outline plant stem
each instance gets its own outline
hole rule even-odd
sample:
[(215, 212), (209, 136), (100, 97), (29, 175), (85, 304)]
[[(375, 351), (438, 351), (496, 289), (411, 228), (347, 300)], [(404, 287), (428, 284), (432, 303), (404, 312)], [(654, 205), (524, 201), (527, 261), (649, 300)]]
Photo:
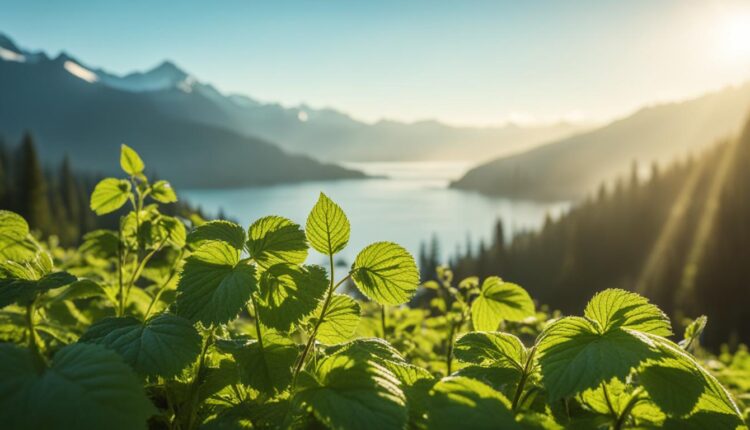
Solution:
[(522, 374), (513, 399), (512, 406), (512, 410), (516, 410), (519, 404), (519, 401), (523, 392), (525, 388), (525, 385), (533, 369), (533, 362), (536, 350), (536, 346), (533, 346), (530, 351), (523, 369)]
[(214, 333), (214, 329), (210, 328), (199, 359), (198, 367), (190, 386), (188, 419), (186, 429), (189, 430), (193, 429), (197, 417), (198, 409), (198, 395), (199, 393), (198, 386), (203, 376), (205, 368), (205, 360), (208, 349), (213, 342)]
[(124, 259), (123, 255), (122, 228), (123, 219), (124, 218), (120, 217), (118, 231), (118, 262), (117, 266), (118, 274), (118, 301), (117, 316), (122, 316), (124, 313), (124, 296), (123, 269)]
[(382, 339), (387, 340), (386, 333), (386, 326), (387, 328), (386, 321), (386, 310), (385, 305), (381, 305), (380, 313), (381, 315)]
[(131, 289), (136, 281), (140, 276), (146, 265), (155, 254), (162, 249), (168, 238), (169, 237), (165, 237), (159, 244), (156, 248), (152, 250), (141, 260), (137, 263), (135, 271), (132, 274), (125, 290), (125, 304), (128, 301)]
[(29, 334), (28, 343), (28, 347), (32, 354), (35, 366), (39, 370), (46, 366), (46, 361), (40, 350), (37, 338), (35, 324), (36, 302), (35, 300), (27, 306), (26, 318), (27, 316), (27, 327)]
[(321, 312), (315, 325), (309, 336), (305, 346), (295, 365), (292, 381), (292, 385), (296, 384), (296, 379), (303, 366), (308, 354), (312, 348), (319, 328), (330, 305), (335, 290), (347, 280), (351, 277), (351, 272), (344, 278), (334, 285), (334, 275), (333, 256), (330, 254), (331, 275), (330, 284)]
[(614, 430), (621, 430), (625, 424), (625, 423), (633, 408), (636, 404), (639, 399), (639, 396), (643, 389), (642, 387), (637, 387), (633, 392), (622, 412), (617, 418), (614, 426)]
[(182, 258), (184, 254), (184, 249), (180, 249), (179, 253), (172, 266), (169, 277), (167, 279), (158, 290), (152, 299), (148, 307), (144, 317), (144, 321), (148, 319), (149, 316), (154, 305), (158, 300), (176, 274), (177, 272), (177, 265)]
[(616, 421), (618, 417), (618, 415), (614, 408), (605, 383), (602, 381), (600, 385), (603, 391), (603, 394), (609, 411), (612, 416)]
[(262, 330), (258, 313), (258, 308), (255, 304), (255, 300), (251, 296), (251, 301), (253, 302), (253, 306), (255, 310), (254, 316), (256, 331), (257, 340), (261, 350), (263, 350), (263, 345)]
[(451, 323), (448, 340), (448, 344), (446, 353), (446, 357), (447, 375), (450, 375), (452, 371), (452, 364), (454, 344), (454, 339), (456, 332), (463, 324), (465, 320), (466, 315), (462, 312), (460, 320), (456, 323)]

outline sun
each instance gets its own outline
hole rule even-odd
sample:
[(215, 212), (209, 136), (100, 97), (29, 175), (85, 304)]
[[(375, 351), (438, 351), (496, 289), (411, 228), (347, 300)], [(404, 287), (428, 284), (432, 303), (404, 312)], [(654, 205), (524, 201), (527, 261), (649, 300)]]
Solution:
[(750, 62), (750, 10), (742, 10), (727, 14), (720, 21), (720, 26), (719, 30), (720, 38), (720, 49), (726, 58), (733, 61), (743, 62)]

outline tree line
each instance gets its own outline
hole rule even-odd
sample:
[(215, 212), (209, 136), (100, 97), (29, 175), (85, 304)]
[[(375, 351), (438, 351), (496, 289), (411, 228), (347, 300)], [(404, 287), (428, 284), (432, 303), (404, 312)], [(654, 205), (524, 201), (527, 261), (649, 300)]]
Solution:
[[(592, 293), (605, 288), (616, 287), (636, 291), (649, 297), (679, 322), (684, 318), (706, 314), (711, 321), (706, 336), (709, 344), (750, 342), (750, 168), (750, 121), (740, 136), (720, 143), (703, 153), (676, 161), (663, 170), (654, 164), (647, 179), (643, 179), (635, 162), (629, 176), (622, 177), (612, 185), (602, 185), (597, 192), (556, 220), (548, 217), (541, 230), (518, 234), (508, 242), (501, 220), (497, 223), (495, 237), (490, 244), (468, 249), (453, 256), (449, 264), (459, 278), (473, 274), (483, 277), (497, 275), (526, 287), (539, 301), (566, 312), (580, 311)], [(437, 245), (425, 246), (420, 259), (425, 268), (438, 265)]]
[[(16, 146), (10, 146), (4, 139), (0, 138), (0, 209), (10, 210), (19, 214), (27, 220), (31, 228), (43, 237), (55, 236), (62, 246), (73, 246), (79, 244), (84, 234), (95, 229), (104, 228), (116, 229), (120, 213), (110, 214), (104, 217), (96, 217), (89, 207), (88, 198), (100, 178), (98, 175), (76, 171), (67, 155), (56, 165), (46, 166), (42, 163), (33, 134), (26, 132)], [(195, 213), (200, 214), (200, 209), (191, 208), (186, 202), (167, 205), (165, 210), (168, 214), (188, 216)]]

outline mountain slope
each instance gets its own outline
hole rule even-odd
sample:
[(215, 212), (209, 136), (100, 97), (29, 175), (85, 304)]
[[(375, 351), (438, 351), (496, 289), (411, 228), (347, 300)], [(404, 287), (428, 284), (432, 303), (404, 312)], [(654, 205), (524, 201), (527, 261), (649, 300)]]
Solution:
[[(364, 123), (334, 109), (314, 109), (305, 105), (286, 107), (273, 103), (263, 103), (246, 96), (233, 94), (225, 95), (209, 84), (203, 83), (170, 61), (166, 61), (148, 71), (119, 76), (98, 68), (88, 67), (72, 59), (89, 81), (123, 91), (149, 94), (162, 114), (181, 121), (197, 122), (268, 140), (288, 151), (335, 161), (450, 160), (482, 161), (566, 136), (583, 129), (581, 125), (564, 123), (524, 127), (511, 124), (500, 127), (453, 127), (434, 121), (424, 121), (410, 124), (384, 120), (374, 124)], [(19, 49), (13, 41), (0, 34), (0, 61), (12, 61), (20, 58), (27, 63), (48, 58), (42, 53), (34, 53)]]
[(641, 163), (662, 162), (697, 151), (732, 133), (741, 126), (750, 105), (750, 83), (741, 87), (728, 89), (685, 102), (660, 105), (643, 109), (628, 117), (592, 131), (580, 134), (515, 155), (502, 158), (483, 164), (467, 172), (465, 176), (451, 185), (456, 188), (479, 191), (486, 194), (535, 199), (574, 199), (582, 197), (595, 186), (626, 170), (633, 161)]
[(204, 96), (195, 97), (190, 105), (183, 105), (183, 109), (207, 120), (202, 122), (190, 121), (185, 113), (164, 114), (164, 106), (171, 98), (179, 98), (183, 92), (176, 88), (154, 91), (123, 91), (101, 83), (102, 76), (64, 54), (50, 60), (44, 56), (28, 62), (26, 53), (4, 43), (1, 47), (22, 57), (20, 61), (0, 61), (0, 131), (14, 140), (25, 130), (32, 130), (48, 160), (57, 162), (66, 153), (87, 169), (107, 173), (117, 170), (117, 161), (110, 156), (125, 141), (152, 161), (151, 165), (161, 175), (184, 187), (220, 187), (253, 185), (297, 181), (364, 177), (362, 173), (316, 161), (306, 156), (289, 154), (268, 142), (208, 123), (218, 123), (227, 118), (226, 113)]

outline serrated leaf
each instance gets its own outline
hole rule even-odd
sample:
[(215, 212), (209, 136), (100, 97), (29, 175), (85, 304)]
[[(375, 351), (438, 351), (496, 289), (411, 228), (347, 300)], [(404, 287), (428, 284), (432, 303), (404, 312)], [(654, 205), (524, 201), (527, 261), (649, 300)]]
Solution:
[(549, 325), (542, 336), (537, 348), (543, 383), (553, 400), (581, 392), (616, 377), (624, 380), (631, 370), (647, 360), (659, 357), (652, 341), (642, 333), (624, 328), (615, 328), (601, 334), (597, 325), (584, 318), (576, 317), (565, 317)]
[(485, 384), (496, 390), (503, 392), (510, 387), (515, 388), (520, 380), (522, 372), (514, 368), (506, 367), (491, 367), (476, 365), (468, 365), (451, 374), (450, 376), (458, 376), (465, 377), (476, 380)]
[(117, 232), (109, 230), (96, 230), (86, 233), (83, 237), (83, 243), (79, 249), (83, 253), (89, 254), (102, 258), (109, 258), (117, 255), (119, 243)]
[(317, 251), (327, 255), (333, 255), (343, 250), (349, 241), (350, 233), (350, 224), (343, 210), (335, 203), (324, 194), (320, 193), (319, 199), (311, 211), (307, 219), (305, 231), (308, 240), (311, 246)]
[(187, 242), (194, 246), (201, 246), (203, 243), (213, 241), (220, 241), (228, 244), (238, 250), (243, 248), (245, 241), (245, 233), (243, 228), (239, 225), (230, 221), (216, 220), (204, 223), (194, 229), (187, 237)]
[(686, 327), (684, 335), (683, 340), (679, 342), (679, 346), (688, 351), (690, 351), (698, 342), (702, 334), (705, 329), (707, 322), (707, 318), (704, 314), (693, 321)]
[(464, 377), (447, 377), (435, 384), (430, 394), (430, 404), (428, 416), (428, 428), (439, 430), (451, 430), (459, 428), (482, 429), (521, 429), (520, 425), (516, 422), (510, 408), (510, 403), (506, 397), (483, 383)]
[(162, 203), (172, 203), (178, 201), (177, 196), (175, 192), (170, 183), (164, 180), (159, 180), (154, 183), (151, 187), (151, 191), (150, 196), (155, 200)]
[(386, 361), (391, 361), (401, 363), (405, 363), (404, 357), (389, 343), (385, 340), (380, 338), (359, 338), (340, 344), (330, 346), (326, 348), (326, 355), (345, 355), (351, 358), (359, 360), (373, 360), (381, 364)]
[(364, 295), (381, 304), (396, 305), (405, 303), (411, 299), (419, 285), (419, 274), (413, 257), (401, 246), (391, 242), (377, 242), (366, 247), (358, 254), (352, 267), (352, 278), (359, 289)]
[(260, 266), (267, 268), (275, 264), (282, 263), (300, 264), (304, 262), (308, 253), (308, 247), (305, 234), (299, 225), (286, 218), (275, 216), (268, 216), (255, 221), (250, 227), (248, 233), (247, 249), (250, 255)]
[[(350, 339), (356, 330), (360, 320), (360, 307), (358, 302), (347, 295), (335, 294), (331, 299), (331, 301), (326, 312), (322, 317), (322, 321), (317, 331), (316, 340), (324, 344), (334, 344), (344, 342)], [(322, 302), (313, 313), (310, 319), (311, 324), (317, 324), (318, 316), (322, 313)]]
[(10, 429), (99, 429), (104, 428), (114, 430), (147, 429), (146, 420), (156, 411), (146, 396), (139, 379), (126, 363), (116, 354), (99, 345), (75, 344), (64, 347), (55, 354), (49, 368), (39, 372), (32, 366), (32, 360), (29, 352), (12, 345), (0, 344), (0, 414), (3, 418), (3, 427)]
[(646, 298), (635, 293), (619, 289), (608, 289), (598, 293), (590, 300), (585, 309), (584, 314), (587, 318), (598, 322), (603, 331), (621, 327), (662, 336), (670, 336), (672, 332), (669, 318), (656, 306), (648, 302)]
[(491, 276), (484, 280), (480, 294), (473, 302), (471, 309), (472, 322), (475, 330), (482, 331), (491, 331), (496, 330), (502, 320), (515, 321), (520, 321), (535, 314), (534, 303), (526, 291), (518, 285), (502, 281), (499, 277)]
[(27, 223), (23, 217), (13, 212), (4, 210), (0, 210), (0, 260), (5, 259), (16, 261), (25, 261), (34, 258), (36, 252), (36, 248), (32, 242), (26, 239), (29, 233), (29, 228)]
[(327, 289), (329, 283), (325, 270), (318, 266), (310, 266), (302, 267), (290, 264), (282, 263), (271, 266), (261, 275), (255, 300), (257, 311), (261, 321), (265, 325), (280, 331), (287, 332), (297, 323), (310, 314), (317, 308)]
[(454, 348), (454, 356), (461, 362), (485, 366), (507, 367), (523, 371), (526, 359), (526, 348), (520, 340), (512, 334), (500, 332), (471, 332), (463, 335), (456, 340)]
[(144, 323), (134, 317), (105, 318), (92, 325), (81, 337), (80, 342), (100, 344), (115, 351), (140, 374), (149, 376), (173, 377), (198, 358), (201, 350), (201, 337), (189, 321), (176, 315), (161, 314)]
[(177, 314), (194, 322), (199, 321), (205, 325), (226, 323), (235, 318), (244, 307), (257, 287), (254, 266), (239, 263), (239, 251), (224, 242), (208, 242), (187, 259), (178, 283), (176, 303)]
[(267, 394), (283, 392), (291, 382), (292, 374), (292, 368), (297, 358), (299, 351), (296, 345), (288, 338), (269, 332), (264, 332), (262, 344), (255, 340), (247, 342), (220, 342), (216, 345), (222, 350), (231, 354), (237, 363), (241, 382), (249, 387)]
[(22, 240), (29, 234), (29, 226), (23, 217), (13, 212), (5, 210), (0, 210), (0, 238), (5, 239), (16, 240), (14, 241)]
[(131, 183), (126, 180), (122, 180), (114, 178), (106, 178), (99, 182), (92, 193), (90, 203), (90, 208), (98, 215), (102, 215), (113, 212), (121, 208), (128, 200), (131, 190)]
[(399, 380), (387, 369), (371, 361), (360, 360), (344, 355), (334, 355), (321, 360), (313, 373), (305, 371), (298, 376), (295, 400), (303, 403), (312, 411), (316, 418), (330, 428), (335, 430), (352, 429), (375, 430), (404, 429), (408, 421), (405, 396), (399, 385)]
[(135, 150), (124, 144), (121, 145), (120, 163), (122, 170), (129, 175), (134, 176), (141, 174), (143, 171), (145, 166), (142, 160)]
[(164, 237), (168, 238), (168, 242), (176, 247), (181, 248), (185, 246), (186, 242), (186, 229), (183, 223), (178, 219), (174, 217), (163, 215), (161, 215), (156, 222), (156, 226), (159, 230), (160, 242)]
[[(728, 391), (718, 381), (714, 376), (700, 365), (696, 359), (677, 345), (669, 340), (659, 336), (646, 334), (654, 343), (663, 356), (662, 360), (679, 363), (680, 368), (691, 370), (690, 375), (699, 380), (704, 387), (703, 391), (695, 404), (690, 416), (706, 413), (717, 413), (726, 415), (730, 417), (734, 416), (735, 426), (742, 422), (742, 413)], [(689, 378), (688, 372), (678, 375), (684, 379)], [(693, 384), (683, 380), (680, 384)]]
[(62, 287), (76, 281), (75, 277), (66, 272), (57, 272), (45, 276), (37, 280), (15, 279), (0, 279), (0, 309), (14, 303), (24, 306), (34, 300), (40, 294), (50, 290)]
[(705, 384), (701, 375), (687, 363), (673, 359), (661, 359), (643, 366), (639, 373), (639, 380), (648, 393), (653, 402), (663, 411), (670, 416), (684, 416), (693, 410), (705, 388)]

